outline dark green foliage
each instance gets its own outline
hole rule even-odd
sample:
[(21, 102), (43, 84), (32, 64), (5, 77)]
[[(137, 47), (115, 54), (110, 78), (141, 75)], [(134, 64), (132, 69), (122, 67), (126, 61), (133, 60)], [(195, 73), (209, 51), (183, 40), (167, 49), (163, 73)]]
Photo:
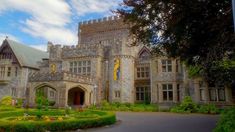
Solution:
[(37, 88), (36, 97), (36, 101), (35, 101), (37, 106), (37, 110), (38, 108), (39, 110), (45, 108), (43, 109), (48, 110), (49, 104), (50, 102), (49, 101), (45, 96), (43, 90), (43, 88), (39, 88), (38, 90)]
[(100, 107), (97, 107), (93, 106), (89, 108), (91, 109), (95, 109), (109, 111), (128, 111), (143, 112), (145, 111), (154, 112), (158, 111), (158, 106), (155, 104), (138, 104), (124, 103), (116, 102), (112, 103), (108, 103), (108, 102), (104, 100), (104, 102), (103, 100)]
[(176, 106), (171, 109), (171, 112), (186, 113), (192, 113), (197, 111), (197, 106), (192, 100), (190, 96), (188, 96), (184, 97), (184, 98), (180, 105)]
[(198, 105), (192, 101), (191, 97), (190, 96), (186, 96), (183, 101), (182, 101), (180, 105), (175, 106), (169, 110), (172, 112), (181, 113), (197, 113), (212, 114), (218, 114), (220, 112), (218, 108), (213, 104)]
[(23, 104), (24, 99), (20, 98), (18, 98), (17, 101), (16, 106), (17, 108), (21, 108)]
[(220, 113), (219, 109), (213, 104), (208, 104), (204, 105), (199, 105), (198, 108), (197, 112), (199, 113), (210, 114), (216, 114)]
[(202, 75), (200, 74), (202, 70), (203, 69), (199, 66), (188, 66), (188, 74), (190, 78), (194, 77), (198, 77)]
[[(170, 57), (178, 57), (188, 65), (200, 67), (200, 75), (210, 83), (218, 83), (215, 85), (229, 85), (235, 81), (235, 68), (230, 66), (235, 60), (235, 34), (233, 29), (231, 0), (123, 0), (123, 3), (117, 12), (123, 17), (125, 22), (131, 25), (131, 32), (136, 40), (133, 44), (134, 46), (140, 41), (145, 44), (149, 44), (155, 48), (156, 54), (163, 50), (164, 52), (160, 54), (165, 54), (165, 50)], [(196, 74), (199, 69), (195, 68), (191, 73), (192, 76)], [(223, 64), (229, 64), (226, 69)]]
[(230, 108), (226, 110), (222, 113), (215, 129), (214, 128), (214, 132), (235, 132), (235, 107), (231, 107), (233, 108)]

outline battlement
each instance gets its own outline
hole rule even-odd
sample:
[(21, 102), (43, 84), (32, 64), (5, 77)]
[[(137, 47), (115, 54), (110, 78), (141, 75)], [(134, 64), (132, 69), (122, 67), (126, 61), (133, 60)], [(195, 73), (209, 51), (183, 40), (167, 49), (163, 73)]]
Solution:
[(116, 20), (120, 20), (120, 17), (118, 16), (108, 16), (110, 17), (106, 17), (98, 19), (91, 20), (79, 22), (79, 26), (92, 24), (99, 23), (107, 22)]
[(64, 50), (74, 50), (74, 49), (79, 50), (82, 49), (80, 50), (88, 49), (86, 50), (93, 49), (98, 49), (99, 47), (103, 47), (103, 45), (101, 44), (79, 44), (77, 45), (72, 45), (70, 46), (66, 45), (61, 48)]

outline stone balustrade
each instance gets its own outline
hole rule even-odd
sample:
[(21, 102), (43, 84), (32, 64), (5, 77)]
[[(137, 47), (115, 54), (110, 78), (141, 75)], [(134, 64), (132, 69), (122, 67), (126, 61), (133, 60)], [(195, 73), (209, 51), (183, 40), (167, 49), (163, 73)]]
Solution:
[(79, 75), (66, 72), (48, 73), (50, 72), (38, 72), (34, 73), (30, 75), (29, 76), (29, 82), (43, 82), (47, 81), (45, 82), (52, 81), (65, 81), (81, 83), (89, 84), (93, 84), (94, 80), (94, 78), (87, 76)]

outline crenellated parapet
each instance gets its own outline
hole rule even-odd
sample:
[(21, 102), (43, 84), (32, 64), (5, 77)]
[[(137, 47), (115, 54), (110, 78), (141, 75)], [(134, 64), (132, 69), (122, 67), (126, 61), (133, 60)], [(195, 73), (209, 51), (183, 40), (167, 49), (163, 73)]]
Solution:
[(99, 19), (81, 22), (79, 24), (79, 30), (78, 34), (79, 38), (79, 43), (83, 43), (87, 44), (94, 43), (98, 43), (101, 41), (107, 40), (118, 39), (122, 38), (124, 36), (128, 36), (129, 26), (130, 28), (130, 26), (124, 23), (122, 18), (120, 18), (116, 16), (111, 16), (113, 17), (107, 17)]
[(101, 19), (96, 19), (85, 21), (79, 22), (79, 26), (87, 25), (91, 24), (95, 24), (98, 23), (98, 24), (107, 22), (112, 21), (118, 20), (122, 19), (118, 16), (108, 16), (110, 17), (99, 18)]

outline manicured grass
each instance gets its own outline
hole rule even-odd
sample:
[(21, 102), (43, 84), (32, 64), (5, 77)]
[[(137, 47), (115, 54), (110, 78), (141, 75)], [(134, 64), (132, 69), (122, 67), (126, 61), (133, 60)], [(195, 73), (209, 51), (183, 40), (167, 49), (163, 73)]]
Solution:
[(69, 114), (64, 110), (58, 109), (57, 111), (56, 109), (45, 111), (46, 110), (28, 109), (30, 110), (18, 109), (14, 108), (13, 110), (9, 111), (1, 111), (0, 109), (0, 131), (19, 132), (34, 132), (55, 131), (60, 131), (73, 130), (92, 127), (96, 127), (106, 125), (112, 124), (116, 122), (116, 117), (114, 113), (112, 112), (96, 111), (86, 110), (82, 112), (77, 111), (73, 110), (70, 111)]

